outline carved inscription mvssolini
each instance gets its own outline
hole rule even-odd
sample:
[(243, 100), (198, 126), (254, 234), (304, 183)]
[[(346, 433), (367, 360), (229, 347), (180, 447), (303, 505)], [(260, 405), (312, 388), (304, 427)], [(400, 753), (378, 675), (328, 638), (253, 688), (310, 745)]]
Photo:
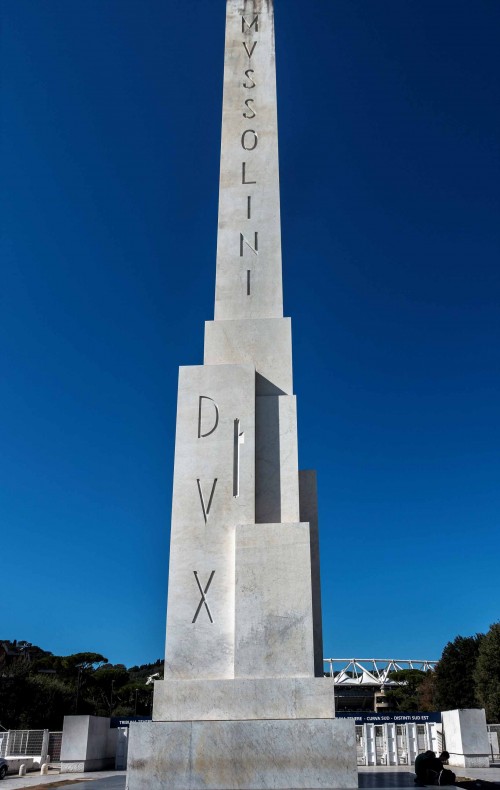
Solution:
[[(258, 83), (252, 61), (258, 43), (259, 25), (262, 25), (262, 21), (258, 14), (250, 16), (243, 14), (241, 18), (241, 32), (246, 36), (242, 44), (247, 57), (247, 61), (241, 85), (244, 92), (243, 96), (242, 117), (246, 120), (258, 121), (258, 99), (254, 93)], [(259, 143), (259, 136), (257, 128), (243, 128), (240, 140), (242, 149), (250, 155), (256, 150)], [(239, 242), (240, 258), (244, 256), (245, 244), (254, 255), (258, 255), (258, 229), (253, 229), (251, 233), (256, 241), (252, 244), (248, 239), (244, 232), (240, 232)], [(249, 177), (250, 163), (245, 158), (242, 162), (242, 185), (257, 185), (256, 175)], [(246, 200), (246, 221), (252, 221), (252, 195), (247, 194), (241, 197)], [(246, 268), (246, 296), (250, 297), (252, 293), (252, 268)]]

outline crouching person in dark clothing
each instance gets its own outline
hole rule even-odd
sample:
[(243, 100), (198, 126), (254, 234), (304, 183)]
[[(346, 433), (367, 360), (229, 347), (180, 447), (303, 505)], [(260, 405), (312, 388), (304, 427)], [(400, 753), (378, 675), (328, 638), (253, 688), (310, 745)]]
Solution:
[(428, 784), (428, 775), (427, 773), (431, 760), (437, 760), (436, 756), (434, 752), (429, 750), (418, 755), (415, 760), (415, 783), (423, 785)]
[(443, 752), (438, 759), (434, 752), (430, 750), (426, 752), (418, 755), (415, 761), (415, 782), (421, 785), (453, 785), (455, 781), (455, 774), (451, 771), (444, 768), (443, 761), (449, 760), (449, 752)]
[(449, 769), (444, 767), (442, 763), (447, 762), (450, 756), (447, 751), (443, 751), (437, 760), (440, 764), (441, 768), (436, 784), (443, 786), (446, 785), (454, 785), (456, 780), (456, 774)]

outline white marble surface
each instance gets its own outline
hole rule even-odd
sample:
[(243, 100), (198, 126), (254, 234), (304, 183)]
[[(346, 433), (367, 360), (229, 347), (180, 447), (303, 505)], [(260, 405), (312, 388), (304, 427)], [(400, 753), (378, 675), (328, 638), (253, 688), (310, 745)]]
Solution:
[(155, 790), (167, 787), (171, 790), (301, 790), (307, 788), (357, 788), (357, 775), (354, 720), (344, 719), (296, 719), (285, 721), (221, 721), (181, 723), (149, 722), (131, 723), (130, 732), (128, 772), (128, 790)]
[[(269, 0), (229, 0), (227, 4), (222, 135), (220, 178), (215, 315), (216, 319), (276, 317), (282, 315), (281, 247), (275, 59), (274, 22)], [(254, 254), (245, 244), (244, 255), (240, 255), (240, 233), (253, 243), (258, 232), (258, 254)], [(251, 270), (251, 294), (247, 295), (247, 273)], [(248, 23), (242, 33), (242, 8)], [(244, 162), (246, 166), (245, 181), (256, 182), (243, 184), (242, 167)], [(258, 30), (251, 24), (258, 13)], [(249, 196), (251, 200), (251, 212), (247, 211)], [(244, 144), (248, 150), (243, 149), (242, 136), (246, 133)]]
[[(255, 462), (255, 372), (254, 367), (239, 365), (185, 367), (180, 369), (174, 473), (167, 624), (165, 677), (192, 678), (217, 678), (232, 677), (234, 673), (234, 608), (235, 572), (234, 535), (235, 525), (246, 519), (254, 520), (255, 496), (254, 480)], [(235, 469), (235, 420), (239, 420), (238, 433), (244, 434), (244, 443), (239, 446), (238, 469)], [(234, 489), (236, 476), (240, 482), (237, 496)], [(205, 594), (204, 601), (198, 583)]]
[(217, 790), (243, 788), (353, 788), (357, 786), (354, 721), (335, 718), (332, 681), (314, 677), (321, 635), (318, 568), (317, 512), (315, 482), (309, 472), (302, 479), (299, 496), (296, 401), (293, 392), (291, 322), (283, 317), (273, 0), (227, 0), (227, 14), (215, 312), (215, 320), (206, 323), (204, 366), (180, 369), (169, 578), (165, 680), (155, 686), (153, 722), (130, 725), (128, 790), (143, 788), (200, 788)]
[(205, 327), (204, 365), (235, 364), (252, 364), (257, 372), (256, 395), (293, 394), (291, 318), (264, 318), (256, 320), (246, 320), (206, 321)]
[(451, 766), (464, 767), (487, 768), (489, 764), (489, 743), (486, 724), (485, 711), (481, 709), (462, 709), (442, 712), (442, 722), (445, 739), (446, 748), (450, 755), (449, 763)]
[(239, 525), (236, 530), (236, 584), (235, 677), (314, 677), (314, 660), (309, 525), (301, 523), (281, 524)]
[(63, 733), (61, 749), (61, 770), (68, 773), (75, 772), (101, 770), (114, 767), (116, 751), (116, 740), (117, 730), (110, 728), (110, 718), (86, 715), (75, 715), (73, 716), (65, 716), (63, 722)]
[(315, 676), (322, 679), (324, 672), (322, 626), (322, 610), (321, 595), (318, 515), (317, 480), (316, 472), (312, 470), (300, 470), (299, 475), (299, 481), (300, 521), (309, 523), (311, 547), (311, 574), (313, 618), (314, 654)]
[(334, 688), (330, 678), (257, 678), (251, 679), (211, 680), (200, 679), (183, 681), (179, 679), (155, 682), (153, 716), (154, 721), (227, 720), (332, 718), (334, 714)]
[(299, 487), (296, 402), (295, 396), (257, 396), (256, 401), (256, 466), (255, 489), (256, 494), (255, 519), (257, 523), (283, 523), (299, 521)]

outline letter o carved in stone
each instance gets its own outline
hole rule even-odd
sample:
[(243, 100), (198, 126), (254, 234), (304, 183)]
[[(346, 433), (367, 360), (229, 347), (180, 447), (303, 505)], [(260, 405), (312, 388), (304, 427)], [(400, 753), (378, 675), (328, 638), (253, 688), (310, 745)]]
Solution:
[[(253, 151), (257, 147), (258, 141), (258, 136), (256, 132), (252, 129), (248, 129), (242, 134), (241, 141), (242, 146), (244, 150), (249, 151)], [(251, 145), (248, 145), (247, 135), (252, 135), (251, 141)]]

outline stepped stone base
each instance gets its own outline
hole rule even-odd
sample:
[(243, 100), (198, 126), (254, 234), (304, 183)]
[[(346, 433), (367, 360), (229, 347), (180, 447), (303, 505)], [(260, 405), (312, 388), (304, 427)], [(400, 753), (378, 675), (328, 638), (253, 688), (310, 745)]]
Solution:
[(188, 680), (165, 680), (156, 682), (154, 691), (153, 720), (165, 722), (228, 720), (293, 719), (334, 719), (334, 687), (330, 678), (306, 678), (274, 678), (211, 680), (196, 679)]
[(155, 722), (130, 723), (127, 790), (159, 790), (167, 787), (171, 790), (299, 790), (318, 788), (358, 788), (354, 721), (347, 719), (295, 719), (291, 720)]

